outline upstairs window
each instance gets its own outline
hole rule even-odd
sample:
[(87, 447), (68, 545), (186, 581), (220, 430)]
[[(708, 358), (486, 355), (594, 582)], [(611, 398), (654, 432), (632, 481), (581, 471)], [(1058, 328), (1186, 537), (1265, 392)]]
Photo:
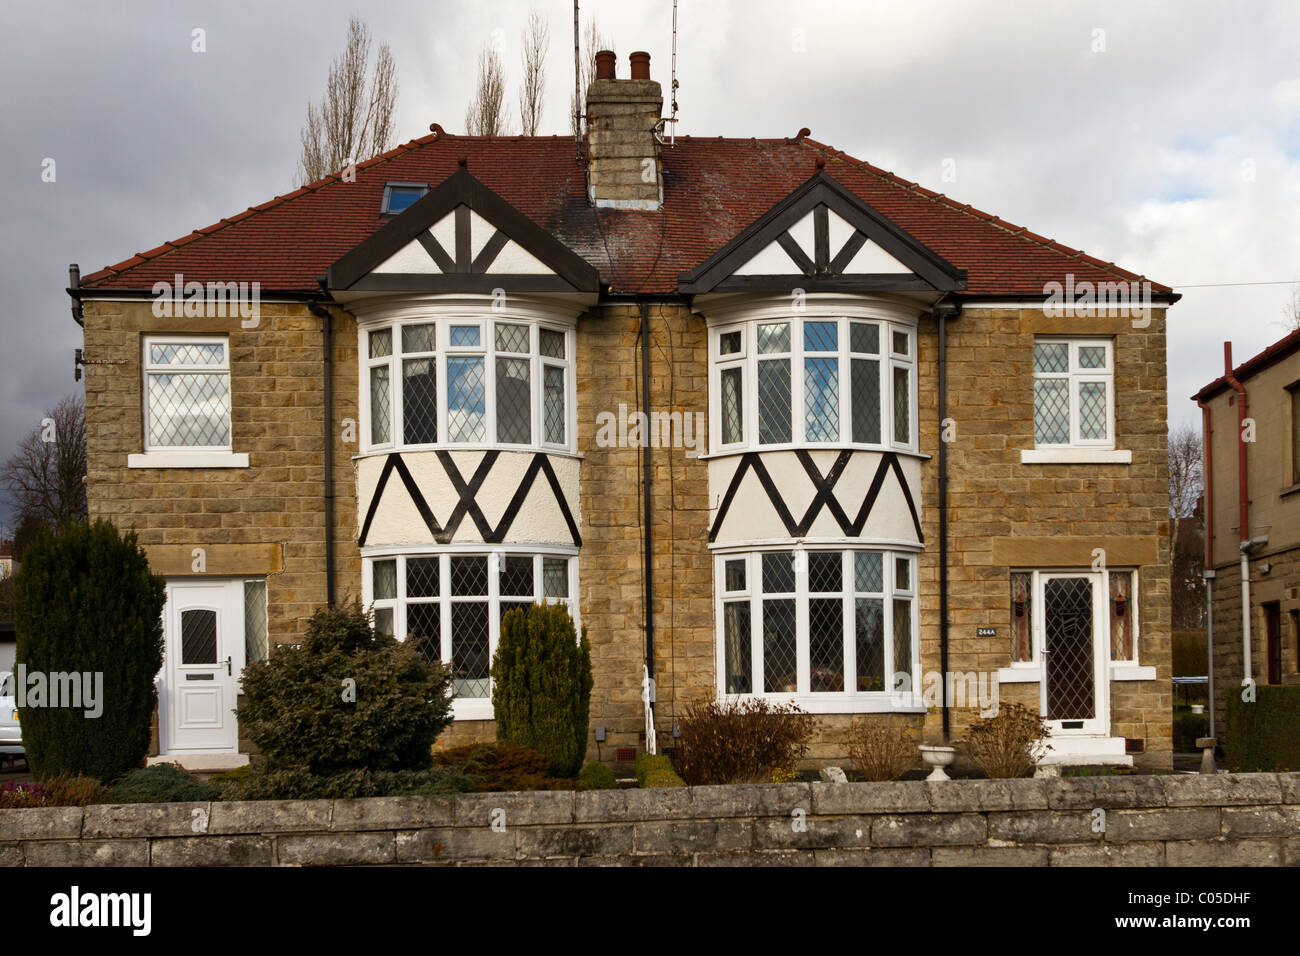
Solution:
[(1113, 344), (1110, 340), (1090, 338), (1040, 338), (1034, 341), (1034, 426), (1036, 447), (1073, 447), (1114, 448)]
[(466, 318), (403, 322), (364, 330), (362, 350), (367, 371), (361, 388), (370, 450), (463, 444), (537, 447), (569, 450), (572, 437), (572, 333), (524, 320), (487, 320)]
[(192, 337), (156, 336), (146, 338), (144, 344), (145, 404), (144, 410), (145, 450), (223, 451), (231, 449), (231, 399), (228, 343), (224, 337)]
[(386, 184), (382, 201), (381, 214), (386, 215), (395, 215), (399, 214), (407, 209), (426, 194), (428, 190), (427, 184), (411, 183), (398, 183), (394, 182)]
[(886, 321), (830, 317), (752, 322), (719, 328), (711, 333), (711, 418), (718, 425), (711, 430), (715, 451), (746, 450), (768, 446), (849, 445), (916, 451), (915, 329)]

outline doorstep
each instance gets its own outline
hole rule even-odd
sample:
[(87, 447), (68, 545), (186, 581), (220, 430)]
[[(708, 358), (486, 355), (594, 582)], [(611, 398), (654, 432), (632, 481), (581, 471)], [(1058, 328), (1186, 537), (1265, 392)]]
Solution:
[(1050, 736), (1046, 741), (1051, 747), (1038, 762), (1039, 765), (1086, 766), (1133, 766), (1132, 756), (1126, 752), (1126, 742), (1124, 737), (1109, 737), (1097, 735)]
[(147, 757), (147, 767), (164, 763), (179, 764), (184, 770), (192, 772), (207, 772), (231, 770), (247, 765), (250, 757), (246, 754), (234, 753), (184, 752), (173, 752), (163, 755)]

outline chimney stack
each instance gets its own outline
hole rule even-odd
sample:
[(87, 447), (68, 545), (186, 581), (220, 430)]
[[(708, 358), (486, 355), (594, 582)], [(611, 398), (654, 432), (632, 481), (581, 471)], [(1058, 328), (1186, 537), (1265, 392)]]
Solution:
[(588, 172), (588, 195), (597, 207), (645, 210), (657, 210), (662, 202), (662, 166), (657, 132), (662, 118), (663, 100), (660, 83), (650, 80), (650, 54), (642, 51), (630, 53), (631, 78), (619, 80), (616, 76), (616, 56), (611, 50), (596, 53), (596, 77), (588, 86), (587, 99), (589, 163)]

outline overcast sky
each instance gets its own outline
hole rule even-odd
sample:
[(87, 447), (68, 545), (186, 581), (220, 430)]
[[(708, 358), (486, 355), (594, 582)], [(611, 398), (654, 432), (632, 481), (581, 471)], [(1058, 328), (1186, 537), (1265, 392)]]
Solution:
[[(808, 125), (814, 138), (1034, 231), (1179, 288), (1185, 298), (1171, 311), (1168, 358), (1171, 422), (1197, 418), (1188, 396), (1222, 371), (1222, 341), (1232, 338), (1238, 363), (1286, 333), (1282, 310), (1300, 276), (1300, 4), (1293, 2), (1051, 2), (682, 2), (678, 38), (680, 134), (785, 137)], [(361, 13), (378, 41), (391, 44), (400, 85), (397, 120), (400, 142), (426, 134), (431, 121), (461, 133), (478, 51), (489, 42), (503, 46), (512, 100), (518, 78), (519, 34), (530, 6), (544, 12), (552, 26), (544, 132), (565, 132), (572, 77), (572, 5), (568, 2), (221, 2), (11, 3), (4, 3), (5, 36), (0, 64), (0, 284), (4, 291), (0, 447), (4, 457), (60, 398), (75, 391), (72, 351), (82, 343), (63, 291), (71, 261), (88, 273), (292, 189), (304, 108), (322, 92), (330, 60), (341, 51), (349, 13)], [(652, 53), (652, 76), (668, 87), (672, 0), (586, 0), (581, 15), (594, 14), (620, 55), (619, 76), (626, 76), (626, 52), (642, 48)], [(205, 31), (206, 53), (192, 52), (193, 30)], [(56, 160), (54, 183), (41, 181), (45, 158)]]

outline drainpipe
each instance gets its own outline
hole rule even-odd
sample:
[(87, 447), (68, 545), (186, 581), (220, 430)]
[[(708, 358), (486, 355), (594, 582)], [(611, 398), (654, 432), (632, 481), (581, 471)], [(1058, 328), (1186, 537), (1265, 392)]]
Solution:
[(948, 567), (947, 497), (948, 489), (947, 456), (947, 442), (943, 440), (944, 422), (946, 418), (947, 377), (946, 364), (946, 324), (948, 319), (957, 317), (962, 310), (959, 302), (946, 312), (937, 307), (932, 312), (937, 322), (938, 356), (938, 409), (940, 440), (938, 451), (938, 482), (940, 636), (940, 654), (942, 693), (942, 729), (944, 744), (950, 740), (951, 723), (948, 674), (949, 664)]
[(1237, 393), (1238, 417), (1238, 494), (1241, 559), (1243, 678), (1252, 678), (1250, 603), (1249, 557), (1250, 550), (1248, 482), (1246, 445), (1242, 439), (1248, 410), (1246, 389), (1233, 375), (1231, 342), (1224, 342), (1225, 381)]
[[(653, 618), (653, 598), (652, 467), (650, 442), (645, 440), (642, 451), (643, 511), (642, 515), (643, 531), (644, 594), (645, 664), (649, 678), (653, 684), (655, 672)], [(643, 299), (637, 299), (637, 305), (640, 315), (641, 377), (641, 410), (648, 424), (650, 418), (650, 358), (648, 303)], [(653, 711), (653, 698), (649, 705)]]
[(79, 326), (84, 328), (83, 311), (79, 290), (80, 284), (80, 272), (78, 263), (72, 263), (69, 267), (69, 286), (67, 291), (72, 299), (72, 304), (71, 308), (72, 316)]
[(324, 498), (326, 593), (328, 607), (333, 608), (335, 604), (335, 562), (333, 532), (334, 524), (333, 437), (332, 412), (332, 314), (319, 300), (309, 300), (307, 304), (310, 311), (322, 319), (322, 346), (324, 469)]
[[(1197, 403), (1202, 412), (1203, 438), (1203, 478), (1204, 496), (1203, 511), (1205, 526), (1205, 555), (1202, 575), (1206, 588), (1207, 660), (1207, 696), (1209, 703), (1209, 737), (1215, 737), (1214, 663), (1213, 614), (1213, 588), (1215, 573), (1213, 561), (1213, 506), (1212, 431), (1210, 408), (1198, 397)], [(1177, 523), (1173, 541), (1177, 542)]]

